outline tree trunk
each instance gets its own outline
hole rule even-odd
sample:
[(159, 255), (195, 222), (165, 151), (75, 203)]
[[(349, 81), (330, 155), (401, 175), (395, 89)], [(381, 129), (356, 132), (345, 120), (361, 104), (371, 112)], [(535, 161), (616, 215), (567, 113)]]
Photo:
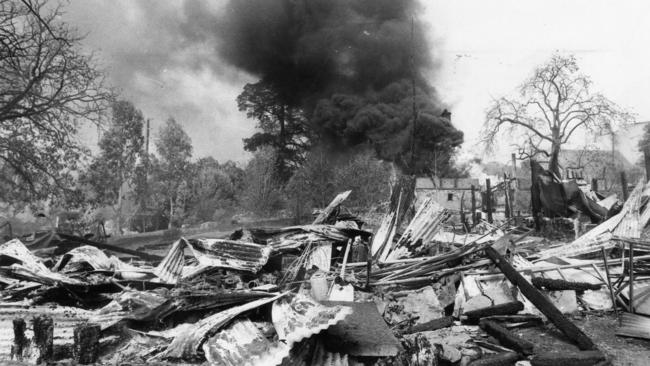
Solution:
[(554, 143), (552, 147), (551, 155), (548, 170), (555, 174), (557, 177), (561, 179), (562, 177), (559, 166), (559, 161), (560, 145)]
[(123, 192), (122, 188), (123, 184), (121, 180), (118, 192), (118, 194), (117, 207), (115, 211), (116, 213), (116, 230), (118, 235), (121, 236), (122, 234), (122, 204), (123, 206), (122, 198)]
[(171, 196), (169, 199), (170, 210), (168, 226), (168, 229), (172, 229), (172, 224), (174, 212), (174, 206), (173, 199)]

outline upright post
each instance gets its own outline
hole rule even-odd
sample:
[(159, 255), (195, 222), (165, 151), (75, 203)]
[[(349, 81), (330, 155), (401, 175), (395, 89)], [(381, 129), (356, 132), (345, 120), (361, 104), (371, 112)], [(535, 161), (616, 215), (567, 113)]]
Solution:
[(477, 225), (476, 208), (476, 206), (475, 186), (471, 185), (471, 208), (472, 212), (471, 213), (473, 227)]
[(643, 152), (644, 152), (644, 159), (646, 175), (646, 182), (649, 181), (650, 181), (650, 148), (646, 147)]
[(53, 327), (54, 325), (52, 317), (45, 315), (38, 315), (33, 318), (33, 339), (37, 354), (36, 359), (36, 364), (45, 363), (52, 360), (53, 354), (53, 342), (54, 338), (53, 333)]
[(598, 190), (598, 182), (597, 178), (592, 178), (591, 183), (591, 189), (593, 192), (597, 192)]
[(489, 223), (493, 223), (492, 207), (492, 198), (491, 183), (490, 178), (486, 179), (486, 201), (487, 215), (488, 221)]
[(505, 215), (506, 219), (510, 219), (512, 215), (512, 211), (510, 206), (511, 202), (510, 198), (509, 181), (507, 174), (504, 171), (503, 175), (504, 179), (504, 186), (505, 208)]
[(620, 177), (623, 195), (624, 201), (628, 201), (627, 200), (629, 196), (627, 181), (626, 175), (624, 171), (621, 171), (620, 173)]

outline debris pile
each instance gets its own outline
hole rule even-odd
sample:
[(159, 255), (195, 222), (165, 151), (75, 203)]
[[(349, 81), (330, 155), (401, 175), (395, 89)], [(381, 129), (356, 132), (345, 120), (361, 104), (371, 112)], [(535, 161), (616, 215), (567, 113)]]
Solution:
[[(365, 230), (361, 219), (341, 214), (339, 208), (351, 192), (340, 193), (311, 224), (279, 228), (256, 228), (237, 231), (227, 238), (178, 239), (163, 257), (55, 233), (27, 244), (16, 238), (0, 245), (0, 318), (4, 324), (0, 349), (0, 358), (35, 363), (73, 360), (80, 364), (206, 363), (216, 365), (504, 365), (595, 364), (608, 361), (608, 356), (572, 319), (578, 311), (623, 311), (617, 335), (650, 339), (650, 242), (643, 237), (643, 230), (650, 219), (650, 185), (640, 183), (617, 213), (571, 243), (551, 243), (534, 235), (534, 229), (515, 226), (510, 219), (495, 225), (482, 222), (470, 231), (456, 232), (447, 222), (451, 213), (429, 198), (411, 213), (412, 190), (404, 181), (393, 189), (389, 211), (374, 232)], [(564, 346), (553, 351), (531, 340), (531, 334), (552, 331), (559, 333)]]

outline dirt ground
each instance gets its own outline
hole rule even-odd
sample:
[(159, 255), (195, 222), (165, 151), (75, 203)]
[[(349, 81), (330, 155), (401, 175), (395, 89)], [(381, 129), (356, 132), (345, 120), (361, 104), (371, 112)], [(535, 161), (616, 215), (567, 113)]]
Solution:
[[(616, 336), (615, 332), (618, 327), (618, 321), (613, 312), (609, 313), (588, 313), (574, 316), (570, 319), (579, 327), (607, 354), (612, 365), (619, 366), (650, 366), (650, 340), (645, 340)], [(538, 328), (522, 329), (516, 332), (526, 339), (534, 343), (537, 351), (561, 352), (568, 350), (579, 350), (576, 346), (572, 345), (551, 323), (542, 329)]]

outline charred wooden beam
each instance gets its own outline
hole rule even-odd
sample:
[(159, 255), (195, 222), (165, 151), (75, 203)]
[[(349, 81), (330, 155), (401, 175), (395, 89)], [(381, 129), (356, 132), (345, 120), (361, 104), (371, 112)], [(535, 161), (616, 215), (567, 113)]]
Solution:
[(602, 352), (595, 350), (589, 351), (573, 351), (551, 352), (547, 352), (536, 354), (531, 360), (531, 366), (591, 366), (603, 361), (605, 361), (605, 356)]
[(26, 323), (24, 319), (20, 318), (13, 319), (14, 342), (11, 349), (11, 359), (15, 359), (19, 361), (23, 361), (23, 355), (29, 344), (29, 340), (27, 338), (25, 334), (26, 328)]
[(496, 354), (487, 355), (477, 360), (471, 362), (468, 366), (509, 366), (514, 365), (519, 358), (518, 354), (514, 352), (504, 352)]
[(35, 348), (37, 353), (36, 364), (45, 363), (52, 361), (53, 355), (54, 325), (52, 317), (45, 315), (38, 315), (33, 318), (33, 329), (34, 337), (33, 337)]
[(501, 255), (494, 248), (488, 247), (485, 250), (487, 255), (500, 269), (503, 273), (514, 285), (518, 287), (522, 294), (546, 316), (551, 322), (571, 340), (576, 343), (581, 350), (593, 350), (597, 348), (591, 339), (568, 319), (541, 293), (533, 286)]
[(480, 327), (487, 332), (487, 333), (495, 338), (504, 346), (514, 350), (523, 355), (531, 355), (533, 352), (534, 344), (523, 339), (517, 336), (501, 325), (494, 321), (488, 320), (481, 320)]
[(513, 323), (528, 322), (542, 322), (542, 318), (536, 315), (530, 314), (516, 314), (512, 315), (496, 315), (488, 316), (481, 319), (496, 321), (499, 322), (509, 322)]
[(74, 328), (74, 346), (73, 353), (75, 361), (81, 364), (92, 364), (97, 361), (99, 353), (99, 342), (101, 330), (100, 325), (96, 324), (82, 324)]
[(454, 319), (452, 316), (447, 316), (441, 318), (435, 319), (421, 324), (413, 325), (410, 329), (406, 330), (403, 334), (409, 334), (426, 331), (431, 331), (443, 328), (449, 327), (453, 325)]
[(519, 301), (513, 301), (515, 302), (510, 302), (491, 306), (470, 311), (468, 311), (463, 314), (467, 321), (471, 323), (478, 323), (479, 320), (484, 317), (498, 315), (510, 315), (515, 314), (524, 309), (524, 305)]
[(545, 289), (551, 291), (573, 290), (577, 291), (594, 290), (600, 290), (603, 284), (593, 284), (585, 282), (575, 282), (558, 279), (554, 279), (538, 277), (534, 277), (531, 282), (536, 288), (541, 289)]

